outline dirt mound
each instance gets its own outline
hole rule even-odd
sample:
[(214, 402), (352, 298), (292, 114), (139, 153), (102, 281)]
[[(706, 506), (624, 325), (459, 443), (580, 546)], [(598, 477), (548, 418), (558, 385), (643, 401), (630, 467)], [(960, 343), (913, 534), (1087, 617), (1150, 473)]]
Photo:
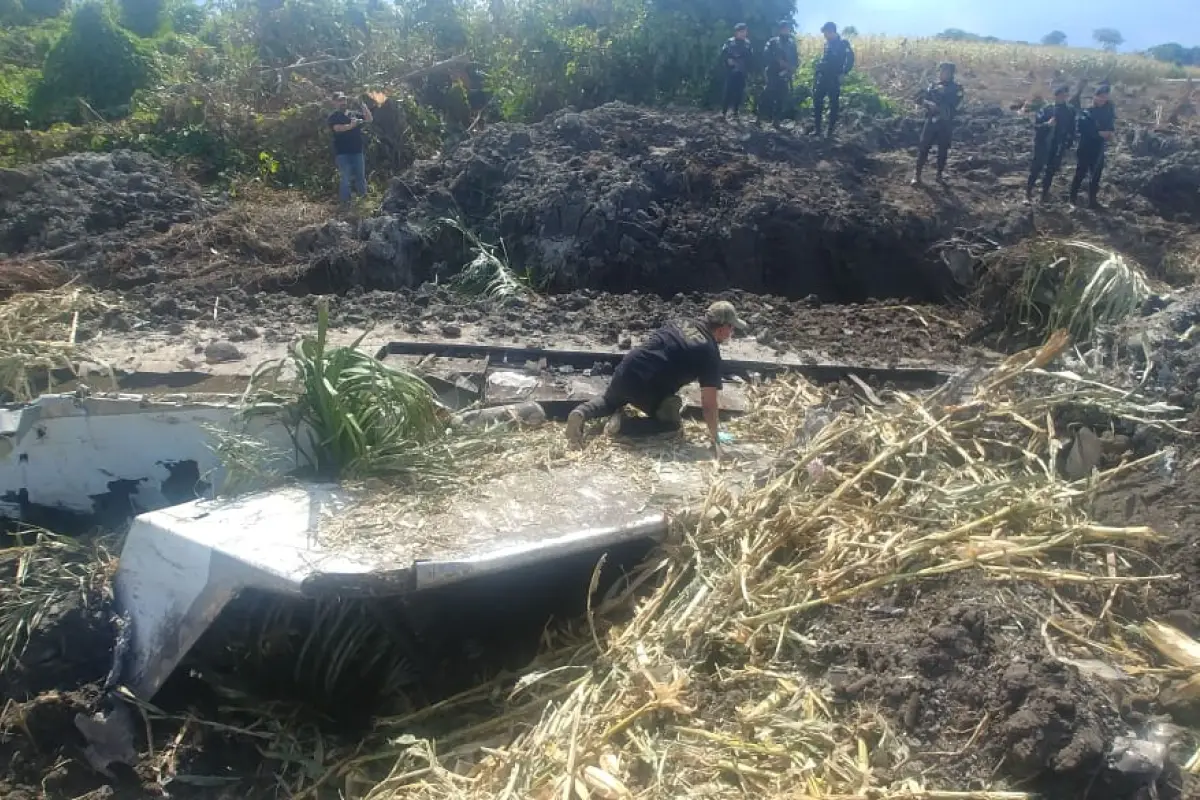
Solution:
[[(813, 657), (815, 671), (831, 689), (837, 702), (876, 704), (921, 755), (903, 767), (904, 774), (894, 778), (941, 776), (934, 782), (967, 788), (986, 785), (999, 775), (1052, 796), (1074, 796), (1081, 786), (1094, 785), (1088, 797), (1136, 797), (1122, 788), (1122, 777), (1104, 770), (1105, 758), (1115, 737), (1125, 733), (1118, 696), (1068, 662), (1049, 657), (1040, 639), (1027, 633), (1038, 629), (1039, 619), (1020, 609), (1042, 602), (1030, 588), (1018, 597), (972, 578), (917, 588), (834, 610), (797, 629), (822, 644)], [(1160, 780), (1158, 797), (1180, 798), (1180, 776), (1172, 773)]]
[(27, 253), (76, 262), (100, 249), (108, 239), (128, 242), (153, 231), (165, 231), (173, 223), (194, 218), (202, 207), (198, 186), (176, 175), (169, 167), (144, 153), (119, 151), (108, 154), (85, 153), (54, 159), (20, 170), (0, 170), (0, 252), (12, 256)]
[(884, 197), (873, 186), (880, 166), (856, 140), (833, 144), (728, 124), (710, 114), (651, 110), (614, 103), (581, 113), (562, 111), (535, 125), (497, 125), (454, 149), (439, 161), (423, 163), (394, 181), (383, 207), (426, 235), (420, 263), (446, 263), (453, 269), (464, 261), (460, 236), (431, 226), (439, 218), (458, 215), (487, 240), (503, 240), (512, 262), (561, 288), (590, 287), (624, 292), (635, 288), (666, 293), (736, 287), (794, 297), (816, 294), (827, 300), (861, 300), (868, 297), (934, 297), (942, 292), (942, 275), (924, 251), (943, 229), (918, 209)]

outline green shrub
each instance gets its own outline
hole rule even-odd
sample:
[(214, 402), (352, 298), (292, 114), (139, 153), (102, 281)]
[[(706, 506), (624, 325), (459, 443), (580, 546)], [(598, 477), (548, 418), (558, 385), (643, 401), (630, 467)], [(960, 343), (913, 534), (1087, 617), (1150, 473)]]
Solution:
[(119, 116), (127, 112), (135, 92), (148, 84), (153, 75), (150, 60), (129, 34), (117, 26), (105, 8), (97, 2), (89, 2), (74, 12), (68, 30), (53, 46), (47, 56), (42, 81), (33, 96), (33, 109), (42, 122), (50, 122), (58, 120), (75, 121), (82, 118), (78, 106), (79, 99), (86, 102), (97, 114)]
[(118, 0), (118, 5), (120, 12), (119, 20), (122, 27), (143, 38), (148, 38), (157, 35), (164, 27), (166, 20), (166, 10), (164, 0)]
[(25, 127), (30, 117), (29, 103), (36, 83), (41, 76), (37, 70), (26, 69), (7, 65), (0, 65), (0, 129), (19, 129)]
[(61, 16), (70, 8), (70, 0), (22, 0), (20, 4), (23, 10), (23, 16), (28, 21), (46, 20)]

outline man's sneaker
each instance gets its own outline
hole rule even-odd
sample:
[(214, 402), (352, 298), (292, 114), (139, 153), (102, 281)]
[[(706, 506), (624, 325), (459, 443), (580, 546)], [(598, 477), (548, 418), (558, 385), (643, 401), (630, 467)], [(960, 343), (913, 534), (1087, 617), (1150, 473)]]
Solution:
[(656, 410), (655, 416), (658, 421), (669, 425), (678, 426), (682, 425), (682, 409), (683, 399), (678, 395), (671, 395), (663, 400)]
[(577, 409), (571, 411), (568, 417), (566, 429), (566, 436), (570, 447), (575, 448), (581, 448), (583, 443), (584, 429), (586, 420), (582, 411)]

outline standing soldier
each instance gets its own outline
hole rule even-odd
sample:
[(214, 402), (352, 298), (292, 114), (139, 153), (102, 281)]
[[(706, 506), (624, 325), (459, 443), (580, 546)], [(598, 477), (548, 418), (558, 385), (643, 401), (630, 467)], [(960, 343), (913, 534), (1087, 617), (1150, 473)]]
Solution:
[(1094, 209), (1100, 208), (1097, 197), (1104, 165), (1106, 149), (1115, 132), (1115, 112), (1110, 102), (1110, 89), (1108, 85), (1101, 85), (1095, 91), (1092, 107), (1079, 111), (1078, 124), (1079, 139), (1077, 153), (1077, 165), (1070, 189), (1070, 201), (1077, 204), (1079, 191), (1085, 177), (1090, 177), (1088, 189), (1088, 207)]
[(741, 107), (744, 101), (747, 72), (751, 55), (751, 47), (748, 37), (748, 26), (744, 23), (738, 23), (734, 29), (734, 36), (727, 40), (722, 47), (721, 56), (726, 72), (723, 106), (723, 117), (727, 117), (731, 109), (735, 119), (739, 119)]
[(1063, 156), (1074, 144), (1076, 125), (1075, 109), (1068, 103), (1069, 87), (1061, 86), (1054, 91), (1055, 103), (1042, 108), (1034, 118), (1035, 137), (1032, 167), (1027, 182), (1026, 203), (1031, 203), (1035, 186), (1040, 176), (1042, 183), (1041, 201), (1048, 201), (1052, 182), (1061, 165)]
[(813, 92), (814, 134), (821, 137), (822, 121), (826, 97), (829, 101), (828, 135), (832, 137), (839, 116), (841, 85), (843, 77), (850, 72), (854, 65), (855, 56), (850, 43), (838, 35), (837, 26), (832, 22), (828, 22), (823, 25), (821, 30), (826, 41), (823, 52), (815, 67)]
[(760, 121), (766, 116), (777, 129), (786, 109), (787, 100), (790, 96), (792, 78), (798, 67), (798, 54), (793, 33), (793, 26), (790, 20), (781, 20), (778, 25), (778, 35), (769, 40), (764, 53), (766, 86), (763, 92), (758, 113)]
[(939, 78), (922, 92), (919, 99), (926, 118), (922, 132), (912, 185), (922, 184), (922, 173), (932, 147), (936, 144), (938, 150), (936, 165), (938, 182), (944, 181), (944, 172), (952, 139), (954, 117), (963, 100), (964, 90), (954, 79), (956, 69), (954, 64), (946, 62), (939, 65)]

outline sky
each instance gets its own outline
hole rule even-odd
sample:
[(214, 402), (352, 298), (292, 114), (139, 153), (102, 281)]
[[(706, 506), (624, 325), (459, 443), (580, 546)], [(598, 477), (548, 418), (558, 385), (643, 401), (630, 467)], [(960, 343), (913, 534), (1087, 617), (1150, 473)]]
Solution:
[(1200, 3), (1195, 0), (1025, 0), (859, 0), (800, 0), (796, 25), (805, 32), (817, 32), (825, 21), (835, 21), (839, 26), (854, 25), (860, 33), (927, 36), (951, 27), (1010, 40), (1038, 41), (1051, 30), (1060, 30), (1068, 34), (1068, 45), (1091, 46), (1093, 29), (1105, 27), (1118, 29), (1126, 39), (1121, 51), (1136, 51), (1167, 42), (1177, 42), (1186, 46), (1200, 46)]

